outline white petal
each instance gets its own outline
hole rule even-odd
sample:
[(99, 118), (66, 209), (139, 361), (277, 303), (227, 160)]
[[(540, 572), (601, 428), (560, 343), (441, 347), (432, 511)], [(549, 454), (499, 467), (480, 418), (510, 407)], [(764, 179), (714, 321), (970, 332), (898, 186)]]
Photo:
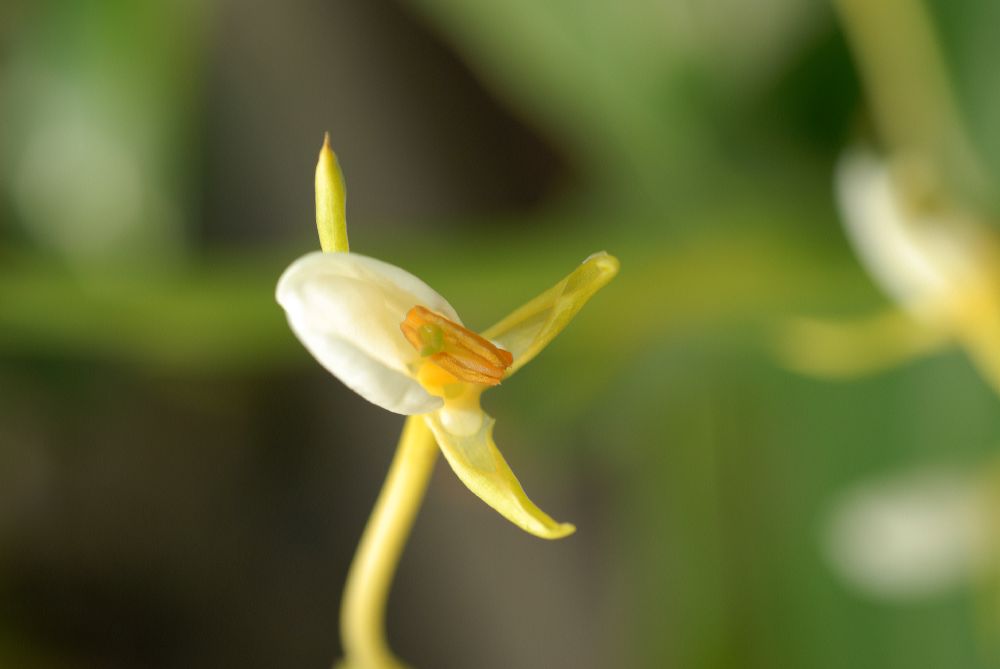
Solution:
[(365, 399), (396, 413), (409, 414), (425, 413), (441, 406), (441, 400), (427, 393), (412, 376), (411, 367), (420, 357), (402, 334), (399, 327), (406, 314), (413, 306), (422, 305), (460, 323), (458, 316), (445, 299), (415, 276), (395, 266), (359, 254), (315, 252), (298, 259), (284, 272), (277, 285), (277, 300), (285, 310), (292, 329), (306, 347), (322, 365)]
[(903, 306), (922, 317), (926, 310), (949, 299), (967, 271), (970, 258), (957, 225), (950, 225), (928, 216), (920, 217), (906, 210), (897, 187), (887, 166), (870, 154), (862, 151), (854, 151), (845, 155), (838, 166), (836, 180), (838, 200), (847, 233), (864, 266), (885, 292)]
[(835, 508), (827, 539), (827, 553), (834, 567), (848, 582), (873, 595), (896, 599), (933, 594), (967, 582), (990, 560), (992, 539), (989, 508), (981, 491), (971, 479), (943, 471), (927, 471), (860, 486), (846, 495)]

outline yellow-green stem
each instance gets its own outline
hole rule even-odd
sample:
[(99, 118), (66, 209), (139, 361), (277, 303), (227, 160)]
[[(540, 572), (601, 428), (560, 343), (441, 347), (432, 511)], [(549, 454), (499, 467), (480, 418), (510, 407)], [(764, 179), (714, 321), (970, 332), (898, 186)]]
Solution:
[(972, 188), (974, 196), (987, 187), (981, 159), (967, 134), (942, 52), (940, 41), (926, 3), (909, 0), (837, 0), (832, 4), (838, 13), (859, 66), (882, 139), (892, 151), (915, 152), (939, 165), (951, 186), (965, 189)]
[(398, 447), (385, 482), (364, 532), (349, 571), (341, 608), (341, 633), (345, 656), (343, 667), (353, 669), (395, 669), (405, 666), (390, 652), (385, 633), (385, 608), (392, 580), (400, 557), (426, 489), (438, 452), (433, 436), (420, 416), (411, 416), (405, 423)]

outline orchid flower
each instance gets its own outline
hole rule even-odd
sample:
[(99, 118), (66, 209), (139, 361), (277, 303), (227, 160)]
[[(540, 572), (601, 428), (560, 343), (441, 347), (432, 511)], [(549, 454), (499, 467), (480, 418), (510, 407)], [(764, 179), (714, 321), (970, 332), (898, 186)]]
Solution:
[(798, 318), (782, 331), (780, 354), (793, 369), (822, 376), (851, 376), (883, 368), (915, 356), (930, 353), (954, 342), (963, 345), (984, 377), (1000, 392), (1000, 290), (997, 283), (998, 238), (986, 225), (947, 199), (928, 165), (911, 158), (886, 163), (867, 152), (857, 150), (845, 155), (838, 168), (836, 181), (838, 201), (847, 235), (863, 266), (883, 292), (895, 302), (895, 306), (876, 316), (851, 322), (829, 322)]
[(573, 532), (573, 525), (554, 521), (529, 500), (492, 439), (494, 420), (484, 412), (479, 401), (483, 392), (511, 376), (549, 343), (592, 295), (615, 275), (619, 263), (605, 252), (593, 255), (561, 282), (480, 335), (465, 327), (449, 302), (417, 277), (393, 265), (360, 254), (314, 252), (294, 261), (278, 282), (277, 299), (286, 311), (292, 329), (321, 365), (366, 400), (398, 414), (422, 416), (453, 470), (467, 487), (502, 515), (529, 533), (548, 539), (561, 538)]
[(349, 667), (402, 667), (387, 649), (381, 629), (389, 583), (433, 463), (435, 441), (454, 472), (470, 490), (512, 523), (535, 536), (553, 540), (573, 533), (574, 525), (556, 521), (530, 501), (493, 440), (494, 419), (481, 409), (480, 395), (508, 378), (538, 354), (562, 330), (589, 299), (618, 273), (618, 259), (603, 252), (590, 256), (567, 277), (482, 333), (468, 329), (447, 299), (411, 273), (375, 258), (348, 252), (344, 207), (345, 197), (340, 168), (326, 140), (320, 154), (316, 177), (317, 221), (323, 250), (300, 257), (282, 274), (275, 293), (294, 333), (322, 366), (366, 400), (392, 412), (409, 416), (397, 455), (349, 574), (342, 614), (342, 632)]

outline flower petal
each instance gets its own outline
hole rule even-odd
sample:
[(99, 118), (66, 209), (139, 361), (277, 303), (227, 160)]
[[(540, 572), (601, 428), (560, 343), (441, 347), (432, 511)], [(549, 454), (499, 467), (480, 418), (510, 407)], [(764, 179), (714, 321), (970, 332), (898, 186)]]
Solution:
[(617, 274), (620, 261), (605, 252), (599, 252), (590, 256), (568, 276), (551, 288), (533, 299), (484, 332), (483, 336), (499, 344), (513, 354), (514, 362), (507, 372), (508, 377), (538, 354), (572, 319), (588, 300)]
[[(845, 155), (838, 166), (836, 177), (837, 197), (848, 236), (865, 268), (886, 293), (917, 316), (926, 320), (935, 316), (938, 309), (976, 275), (975, 256), (982, 242), (977, 231), (967, 224), (953, 217), (944, 220), (942, 212), (931, 209), (925, 210), (907, 206), (907, 192), (900, 188), (910, 182), (901, 182), (893, 176), (906, 176), (906, 170), (898, 173), (866, 151), (856, 150)], [(909, 163), (892, 163), (906, 168)]]
[[(557, 522), (537, 507), (527, 496), (493, 441), (492, 433), (495, 420), (480, 410), (478, 416), (465, 416), (457, 421), (448, 420), (447, 409), (428, 414), (423, 418), (434, 434), (441, 449), (452, 468), (464, 484), (474, 493), (503, 516), (530, 534), (547, 539), (558, 539), (573, 533), (576, 528), (571, 524)], [(479, 418), (471, 433), (464, 428), (469, 427), (469, 418)]]
[(957, 327), (956, 336), (983, 377), (1000, 395), (1000, 306), (993, 291), (981, 291), (978, 296), (974, 293), (964, 296), (966, 300), (956, 300), (955, 307)]
[(787, 367), (800, 373), (829, 378), (848, 378), (879, 371), (915, 358), (933, 353), (953, 341), (953, 333), (944, 321), (937, 319), (924, 324), (915, 320), (910, 313), (894, 308), (859, 320), (831, 321), (797, 317), (784, 323), (776, 334), (775, 352)]
[(444, 298), (416, 277), (395, 266), (358, 254), (316, 252), (298, 259), (283, 274), (277, 285), (277, 300), (285, 310), (292, 329), (306, 347), (321, 364), (349, 387), (366, 399), (393, 412), (405, 414), (425, 413), (441, 406), (442, 401), (426, 392), (412, 376), (411, 365), (420, 357), (400, 332), (399, 324), (411, 308), (419, 304), (438, 312), (459, 323), (458, 316)]

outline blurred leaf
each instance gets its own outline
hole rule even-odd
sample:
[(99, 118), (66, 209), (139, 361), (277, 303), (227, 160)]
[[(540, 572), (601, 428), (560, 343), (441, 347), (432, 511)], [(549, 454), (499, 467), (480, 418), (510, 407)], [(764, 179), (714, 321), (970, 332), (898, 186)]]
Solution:
[(6, 46), (0, 77), (4, 95), (0, 100), (0, 171), (5, 177), (0, 194), (14, 214), (11, 221), (39, 247), (83, 266), (140, 255), (149, 263), (173, 259), (185, 242), (194, 186), (191, 155), (195, 149), (193, 113), (200, 82), (202, 41), (210, 6), (196, 1), (132, 3), (116, 0), (88, 0), (78, 3), (35, 3), (22, 14), (20, 30)]
[[(53, 355), (80, 355), (186, 368), (254, 367), (292, 360), (309, 360), (291, 336), (273, 296), (275, 279), (296, 254), (290, 250), (267, 255), (214, 256), (183, 271), (152, 271), (131, 265), (107, 266), (99, 272), (71, 271), (36, 256), (8, 253), (0, 269), (0, 351)], [(815, 265), (808, 250), (759, 229), (742, 236), (693, 238), (668, 253), (634, 240), (621, 240), (611, 249), (622, 259), (622, 275), (569, 330), (580, 335), (563, 339), (542, 360), (596, 354), (599, 361), (580, 372), (599, 380), (632, 355), (673, 331), (692, 332), (723, 323), (752, 322), (759, 333), (772, 316), (793, 312), (803, 304), (844, 303), (868, 304), (874, 295), (863, 276), (851, 266), (855, 292), (837, 265)], [(483, 327), (537, 292), (537, 286), (553, 283), (598, 247), (584, 237), (556, 247), (542, 238), (529, 237), (505, 242), (503, 255), (491, 243), (471, 247), (462, 237), (449, 244), (396, 238), (382, 248), (364, 250), (416, 272), (443, 293), (473, 327)], [(592, 386), (582, 377), (577, 392)], [(650, 284), (663, 287), (656, 292), (647, 291)]]
[(997, 85), (996, 63), (1000, 53), (994, 28), (1000, 24), (1000, 5), (990, 0), (971, 0), (957, 3), (940, 0), (925, 0), (939, 37), (944, 63), (949, 73), (956, 101), (971, 140), (989, 173), (993, 199), (990, 203), (994, 215), (1000, 212), (1000, 122), (1000, 89)]
[[(423, 0), (416, 4), (449, 36), (478, 72), (522, 111), (538, 121), (586, 171), (592, 191), (611, 198), (621, 208), (661, 208), (682, 197), (704, 166), (725, 164), (711, 108), (723, 101), (723, 90), (741, 87), (728, 82), (759, 79), (761, 70), (770, 73), (797, 40), (805, 18), (814, 14), (813, 7), (784, 0), (770, 0), (765, 8), (734, 2), (699, 3), (682, 0), (659, 2), (640, 0), (625, 3), (515, 0), (499, 3), (469, 3), (452, 0)], [(733, 16), (741, 16), (734, 40)]]

